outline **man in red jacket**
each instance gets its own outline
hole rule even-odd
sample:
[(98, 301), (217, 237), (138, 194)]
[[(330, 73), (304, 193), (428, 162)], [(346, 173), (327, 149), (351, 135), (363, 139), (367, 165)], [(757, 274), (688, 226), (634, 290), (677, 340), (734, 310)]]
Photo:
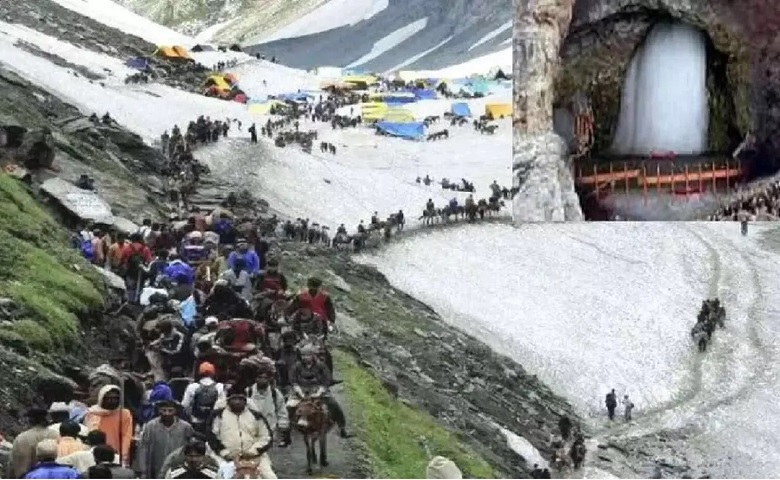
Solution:
[(330, 324), (335, 323), (336, 313), (332, 300), (328, 293), (321, 288), (322, 283), (320, 279), (311, 276), (307, 283), (307, 289), (302, 290), (293, 300), (288, 310), (288, 314), (293, 314), (298, 310), (302, 308), (308, 308), (317, 317), (323, 322), (323, 329), (327, 334)]
[(135, 233), (130, 236), (130, 242), (123, 247), (120, 254), (121, 269), (124, 275), (127, 287), (128, 300), (132, 303), (135, 303), (144, 281), (145, 277), (146, 266), (152, 261), (152, 254), (150, 249), (146, 246), (140, 233)]

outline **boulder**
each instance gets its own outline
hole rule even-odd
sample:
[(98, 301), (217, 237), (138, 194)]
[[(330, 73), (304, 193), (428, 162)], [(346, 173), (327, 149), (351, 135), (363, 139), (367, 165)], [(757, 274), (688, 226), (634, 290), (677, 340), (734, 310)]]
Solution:
[(29, 131), (25, 134), (23, 139), (16, 153), (17, 160), (26, 168), (33, 170), (38, 169), (46, 169), (52, 166), (55, 156), (55, 142), (50, 128), (43, 128)]
[(110, 225), (120, 232), (130, 234), (137, 232), (140, 228), (140, 226), (130, 220), (123, 217), (118, 216), (114, 216)]
[(126, 286), (125, 282), (121, 277), (114, 273), (110, 271), (100, 267), (96, 265), (92, 265), (104, 278), (107, 284), (110, 288), (122, 291), (126, 291)]
[(59, 203), (72, 214), (80, 220), (110, 225), (114, 225), (114, 217), (108, 204), (94, 192), (81, 189), (70, 183), (57, 177), (44, 181), (41, 187), (41, 191), (47, 194)]

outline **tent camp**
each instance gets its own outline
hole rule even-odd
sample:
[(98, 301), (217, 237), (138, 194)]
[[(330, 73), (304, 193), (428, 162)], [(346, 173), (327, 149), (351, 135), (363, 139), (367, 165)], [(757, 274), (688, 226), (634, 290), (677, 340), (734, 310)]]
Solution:
[(493, 104), (487, 104), (485, 107), (485, 114), (490, 116), (495, 119), (507, 117), (511, 117), (512, 113), (512, 105), (509, 103), (495, 103)]
[(468, 104), (464, 102), (457, 103), (453, 103), (451, 107), (451, 113), (456, 116), (465, 117), (471, 117), (472, 115)]
[(424, 123), (418, 122), (401, 123), (380, 121), (374, 124), (378, 131), (390, 136), (408, 139), (419, 139), (425, 136)]
[(127, 67), (145, 71), (149, 69), (149, 63), (147, 58), (143, 57), (136, 57), (126, 60), (125, 64)]
[(198, 44), (194, 46), (193, 46), (191, 50), (193, 52), (215, 51), (215, 48), (213, 46), (202, 44)]

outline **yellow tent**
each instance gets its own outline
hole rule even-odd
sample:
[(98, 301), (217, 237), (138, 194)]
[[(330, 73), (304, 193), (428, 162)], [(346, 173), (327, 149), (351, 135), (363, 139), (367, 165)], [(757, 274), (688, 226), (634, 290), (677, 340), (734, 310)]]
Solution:
[(509, 103), (497, 103), (495, 104), (487, 104), (485, 107), (485, 114), (491, 116), (496, 119), (507, 117), (511, 117), (512, 113), (512, 105)]
[(404, 108), (396, 107), (388, 108), (385, 113), (383, 119), (385, 121), (399, 123), (408, 123), (415, 122), (415, 118), (412, 112)]
[(185, 48), (179, 45), (175, 45), (171, 47), (172, 49), (179, 57), (192, 60), (192, 58)]
[(206, 82), (206, 86), (214, 86), (221, 90), (230, 90), (230, 85), (225, 81), (224, 76), (217, 74), (207, 77)]
[(341, 78), (342, 82), (353, 83), (365, 83), (369, 85), (374, 85), (379, 83), (378, 78), (371, 75), (349, 75)]
[(364, 103), (360, 104), (361, 111), (361, 115), (365, 121), (377, 121), (383, 119), (388, 109), (387, 104), (378, 102), (374, 102), (370, 103)]
[(158, 47), (153, 54), (155, 56), (159, 56), (165, 58), (180, 58), (180, 57), (173, 48), (166, 46), (158, 46)]
[(249, 113), (254, 116), (269, 115), (272, 106), (277, 105), (285, 105), (285, 103), (277, 100), (271, 100), (265, 103), (253, 104), (249, 104), (248, 109)]
[(271, 105), (269, 104), (251, 104), (248, 106), (248, 110), (251, 115), (256, 116), (266, 115), (270, 113), (270, 109)]

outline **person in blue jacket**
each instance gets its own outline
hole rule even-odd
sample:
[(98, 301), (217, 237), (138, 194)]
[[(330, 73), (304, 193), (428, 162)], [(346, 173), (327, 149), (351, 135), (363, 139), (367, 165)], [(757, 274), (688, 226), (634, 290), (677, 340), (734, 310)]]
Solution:
[(171, 254), (169, 261), (163, 272), (163, 276), (171, 280), (180, 284), (183, 283), (187, 285), (191, 285), (194, 284), (195, 276), (195, 269), (183, 261), (175, 254)]
[(230, 253), (227, 262), (229, 269), (234, 269), (236, 258), (243, 258), (245, 263), (244, 268), (251, 276), (255, 276), (259, 274), (261, 266), (259, 257), (255, 251), (249, 249), (246, 239), (238, 239), (237, 250)]
[(79, 472), (71, 466), (63, 465), (56, 462), (57, 454), (57, 441), (52, 439), (46, 439), (38, 443), (36, 447), (36, 455), (38, 463), (24, 475), (23, 479), (77, 479), (81, 478)]

